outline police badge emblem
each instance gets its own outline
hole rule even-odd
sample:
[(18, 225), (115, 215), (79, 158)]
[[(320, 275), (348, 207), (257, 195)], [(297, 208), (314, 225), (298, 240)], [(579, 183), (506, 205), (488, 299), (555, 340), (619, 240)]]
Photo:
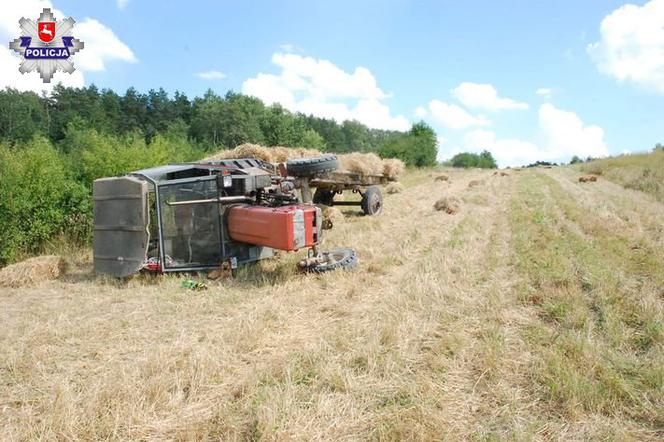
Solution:
[(44, 83), (49, 83), (56, 71), (60, 70), (71, 74), (75, 69), (70, 56), (84, 48), (84, 43), (71, 35), (75, 20), (70, 17), (58, 23), (49, 8), (44, 8), (37, 21), (22, 18), (19, 22), (22, 33), (21, 37), (9, 43), (9, 48), (21, 54), (22, 60), (18, 71), (22, 73), (38, 71)]

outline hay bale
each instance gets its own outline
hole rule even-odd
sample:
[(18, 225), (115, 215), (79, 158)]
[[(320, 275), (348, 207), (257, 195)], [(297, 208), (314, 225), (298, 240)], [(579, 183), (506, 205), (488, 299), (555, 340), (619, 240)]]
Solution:
[(460, 205), (459, 199), (453, 196), (444, 196), (435, 202), (434, 206), (435, 210), (439, 211), (443, 211), (449, 214), (454, 214), (458, 212)]
[(66, 264), (64, 259), (59, 256), (53, 255), (46, 255), (32, 258), (26, 260), (6, 267), (0, 270), (0, 286), (17, 288), (30, 286), (39, 282), (52, 280), (56, 279), (66, 271)]
[(363, 175), (382, 175), (384, 171), (383, 161), (375, 153), (361, 153), (355, 152), (353, 153), (345, 154), (337, 156), (341, 165), (341, 169), (350, 172), (354, 172)]
[(383, 159), (383, 173), (389, 180), (393, 181), (397, 181), (404, 171), (405, 170), (405, 166), (404, 162), (398, 159), (391, 158), (389, 159)]
[(223, 261), (218, 268), (211, 271), (207, 274), (207, 278), (211, 280), (228, 279), (232, 278), (232, 267), (230, 262), (226, 261)]
[(596, 182), (597, 180), (597, 176), (593, 175), (585, 175), (580, 177), (579, 178), (579, 182)]
[(469, 189), (470, 188), (483, 185), (485, 184), (485, 181), (483, 180), (471, 180), (468, 185)]
[(449, 181), (449, 177), (447, 175), (443, 174), (442, 175), (438, 175), (435, 179), (435, 181), (441, 181), (445, 182)]
[(345, 218), (344, 214), (338, 208), (331, 206), (325, 206), (321, 205), (324, 220), (332, 222), (333, 224), (339, 222)]
[(397, 182), (390, 182), (386, 187), (386, 192), (389, 194), (393, 194), (400, 193), (405, 189), (403, 185), (401, 183)]

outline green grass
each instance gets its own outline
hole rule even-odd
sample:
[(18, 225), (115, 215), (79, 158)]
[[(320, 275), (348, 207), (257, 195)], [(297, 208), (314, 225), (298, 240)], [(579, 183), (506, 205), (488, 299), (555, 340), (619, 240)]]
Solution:
[(643, 154), (625, 155), (592, 161), (588, 163), (581, 164), (577, 166), (582, 172), (591, 173), (600, 175), (609, 180), (617, 183), (627, 188), (633, 189), (645, 192), (652, 195), (660, 202), (664, 202), (664, 151), (659, 150), (648, 154)]
[(526, 335), (536, 355), (532, 378), (543, 391), (542, 400), (563, 411), (567, 417), (579, 416), (587, 412), (629, 417), (653, 429), (662, 428), (662, 413), (655, 410), (662, 405), (663, 319), (656, 288), (635, 292), (628, 287), (644, 278), (661, 282), (661, 257), (652, 249), (648, 259), (642, 261), (625, 247), (626, 237), (602, 225), (601, 220), (586, 215), (587, 211), (549, 176), (529, 174), (524, 176), (511, 207), (512, 226), (519, 269), (528, 277), (520, 288), (522, 302), (534, 305), (542, 322)]

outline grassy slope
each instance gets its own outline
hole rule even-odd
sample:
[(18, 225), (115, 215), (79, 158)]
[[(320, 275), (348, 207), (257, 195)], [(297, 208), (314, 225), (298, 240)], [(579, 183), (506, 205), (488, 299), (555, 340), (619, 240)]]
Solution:
[(593, 161), (577, 166), (581, 171), (598, 174), (627, 188), (638, 190), (651, 194), (660, 202), (664, 202), (664, 151), (658, 149), (658, 151), (646, 154), (640, 154), (626, 155)]
[[(303, 276), (292, 274), (297, 254), (244, 269), (235, 281), (211, 285), (207, 292), (195, 293), (180, 289), (178, 278), (136, 279), (124, 285), (92, 278), (87, 263), (67, 280), (0, 293), (4, 309), (0, 311), (0, 438), (143, 439), (179, 438), (300, 439), (592, 439), (603, 438), (659, 440), (664, 434), (664, 351), (662, 298), (664, 254), (663, 205), (605, 180), (581, 185), (572, 169), (513, 171), (510, 177), (492, 177), (487, 171), (450, 171), (452, 184), (433, 181), (434, 171), (411, 172), (404, 180), (406, 192), (386, 197), (386, 214), (372, 219), (350, 215), (328, 235), (327, 245), (353, 245), (361, 257), (361, 269), (349, 274)], [(445, 193), (462, 199), (461, 211), (454, 216), (433, 211), (433, 201)], [(480, 178), (487, 184), (469, 189), (468, 181)]]

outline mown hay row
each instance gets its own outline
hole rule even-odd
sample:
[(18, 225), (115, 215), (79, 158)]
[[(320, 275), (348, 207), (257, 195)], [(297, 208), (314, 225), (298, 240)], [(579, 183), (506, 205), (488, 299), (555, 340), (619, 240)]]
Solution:
[(26, 260), (0, 269), (0, 286), (5, 287), (19, 288), (31, 286), (39, 282), (52, 280), (56, 279), (64, 273), (66, 269), (66, 263), (60, 256), (50, 255), (45, 255), (32, 258)]

